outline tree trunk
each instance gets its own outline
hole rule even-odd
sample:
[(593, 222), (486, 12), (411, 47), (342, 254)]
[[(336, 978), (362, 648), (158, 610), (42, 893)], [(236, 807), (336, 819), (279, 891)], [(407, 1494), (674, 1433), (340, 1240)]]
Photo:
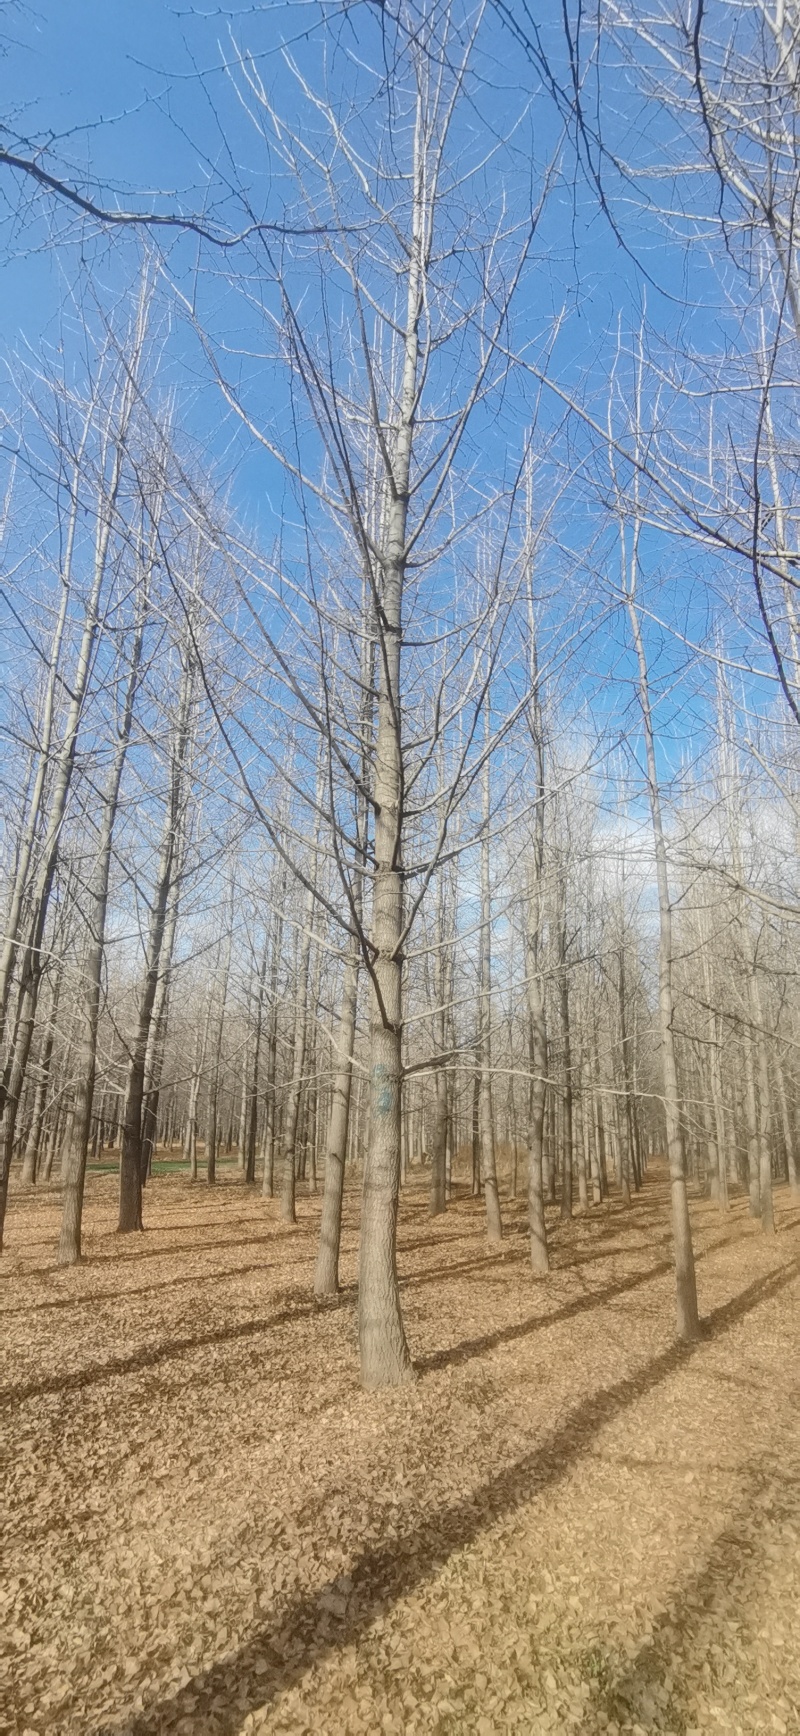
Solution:
[(562, 861), (558, 894), (558, 916), (557, 920), (559, 973), (558, 980), (564, 1076), (560, 1216), (563, 1222), (571, 1220), (573, 1209), (573, 1102), (568, 962), (567, 952), (566, 867)]
[[(309, 890), (306, 897), (295, 987), (295, 1007), (292, 1073), (285, 1108), (283, 1130), (283, 1160), (281, 1198), (281, 1218), (292, 1225), (296, 1222), (296, 1169), (298, 1125), (301, 1097), (303, 1089), (308, 1026), (308, 986), (313, 920), (315, 903), (313, 891)], [(310, 877), (312, 887), (314, 882), (318, 840), (315, 836)]]
[(528, 1214), (531, 1266), (535, 1273), (546, 1274), (550, 1267), (545, 1214), (544, 1161), (544, 1136), (547, 1084), (547, 1042), (545, 988), (542, 966), (542, 937), (545, 903), (544, 866), (545, 820), (545, 750), (531, 573), (528, 590), (529, 670), (531, 696), (528, 717), (534, 756), (534, 777), (533, 834), (528, 860), (525, 936), (525, 967), (529, 1024), (530, 1070), (528, 1158)]
[[(445, 1212), (447, 1203), (447, 1182), (446, 1169), (448, 1126), (448, 1099), (447, 1080), (442, 1059), (436, 1069), (434, 1080), (434, 1108), (431, 1135), (431, 1179), (429, 1205), (430, 1216), (437, 1216)], [(435, 1040), (440, 1056), (445, 1055), (447, 1043), (447, 916), (444, 874), (440, 869), (438, 881), (437, 933), (433, 989), (436, 1010), (434, 1022)]]
[(246, 1119), (246, 1139), (244, 1173), (245, 1185), (255, 1185), (259, 1094), (259, 1079), (266, 979), (269, 955), (269, 925), (265, 929), (263, 950), (257, 983), (254, 1029), (253, 1033)]
[(35, 1184), (37, 1177), (37, 1172), (44, 1122), (58, 1012), (62, 973), (60, 967), (56, 973), (52, 991), (52, 998), (46, 1033), (41, 1057), (29, 1131), (23, 1158), (22, 1183)]
[(781, 1112), (786, 1160), (787, 1178), (790, 1190), (793, 1196), (800, 1193), (800, 1175), (798, 1168), (792, 1127), (789, 1112), (784, 1071), (777, 1051), (774, 1058), (774, 1065), (778, 1098)]
[(375, 857), (372, 934), (373, 966), (370, 1003), (370, 1131), (364, 1171), (359, 1271), (359, 1340), (362, 1380), (366, 1388), (398, 1384), (410, 1378), (412, 1370), (401, 1314), (396, 1264), (396, 1232), (401, 1160), (403, 885), (402, 881), (403, 805), (402, 695), (401, 662), (403, 594), (407, 559), (406, 538), (412, 449), (417, 402), (420, 321), (424, 304), (427, 224), (427, 173), (422, 95), (418, 90), (415, 122), (411, 233), (409, 239), (406, 315), (398, 412), (386, 477), (385, 528), (378, 630), (378, 709), (375, 754)]
[[(480, 864), (481, 882), (481, 917), (479, 971), (480, 1065), (480, 1135), (481, 1169), (486, 1208), (487, 1233), (490, 1244), (499, 1244), (503, 1235), (496, 1166), (492, 1100), (491, 1057), (491, 1016), (492, 996), (491, 973), (491, 894), (489, 848), (490, 801), (489, 762), (487, 756), (483, 774), (483, 817)], [(486, 704), (487, 734), (489, 729), (487, 693)]]
[(314, 1284), (314, 1295), (320, 1300), (337, 1295), (339, 1288), (339, 1263), (342, 1205), (351, 1097), (360, 956), (360, 942), (355, 936), (350, 942), (344, 973), (337, 1043), (337, 1057), (333, 1085), (327, 1140), (324, 1189)]
[(479, 1197), (481, 1192), (480, 1169), (480, 1067), (476, 1065), (473, 1078), (471, 1122), (471, 1148), (472, 1170), (471, 1190), (473, 1197)]
[(277, 900), (274, 904), (270, 946), (271, 955), (269, 997), (269, 1016), (267, 1054), (267, 1084), (265, 1124), (263, 1142), (263, 1164), (262, 1193), (264, 1197), (272, 1197), (274, 1192), (274, 1158), (278, 1127), (277, 1080), (278, 990), (283, 941), (284, 912), (287, 882), (287, 869), (283, 864), (278, 886)]
[(71, 1128), (71, 1141), (67, 1156), (58, 1257), (59, 1265), (73, 1265), (81, 1259), (81, 1228), (86, 1167), (91, 1130), (96, 1071), (98, 1034), (112, 845), (118, 809), (120, 786), (129, 744), (142, 655), (150, 573), (155, 555), (154, 548), (144, 571), (125, 694), (114, 756), (105, 790), (94, 878), (90, 892), (89, 941), (83, 975), (84, 992), (82, 1036)]
[(633, 548), (628, 608), (638, 665), (639, 698), (645, 737), (648, 789), (654, 844), (659, 910), (659, 1025), (662, 1053), (664, 1104), (669, 1168), (676, 1277), (676, 1308), (678, 1337), (689, 1342), (697, 1338), (700, 1331), (690, 1217), (687, 1194), (674, 1033), (672, 906), (656, 759), (646, 657), (634, 593), (637, 553)]
[(747, 1131), (747, 1153), (749, 1202), (750, 1216), (761, 1217), (759, 1128), (753, 1048), (754, 1042), (752, 1033), (746, 1029), (743, 1033), (744, 1064), (745, 1108)]
[(215, 1186), (217, 1159), (222, 1142), (219, 1136), (219, 1104), (222, 1049), (232, 950), (235, 895), (235, 881), (232, 873), (224, 941), (221, 952), (217, 953), (217, 968), (221, 974), (213, 992), (217, 1001), (216, 1017), (211, 1022), (210, 1040), (211, 1060), (208, 1082), (206, 1134), (206, 1186)]
[(130, 1062), (120, 1165), (120, 1203), (118, 1229), (121, 1234), (142, 1230), (142, 1117), (150, 1026), (157, 992), (170, 893), (179, 858), (186, 763), (190, 741), (195, 669), (192, 653), (187, 653), (184, 660), (170, 778), (154, 898), (150, 916), (144, 980)]
[(750, 977), (750, 1008), (755, 1030), (756, 1050), (758, 1061), (758, 1138), (760, 1201), (762, 1229), (767, 1233), (774, 1233), (775, 1227), (771, 1166), (770, 1129), (770, 1089), (768, 1059), (763, 1020), (760, 991), (754, 962)]
[(708, 1070), (710, 1089), (712, 1117), (712, 1129), (716, 1152), (717, 1203), (722, 1211), (728, 1209), (728, 1174), (722, 1077), (720, 1022), (712, 1007), (712, 981), (709, 954), (709, 938), (705, 933), (701, 941), (704, 991), (707, 1004)]

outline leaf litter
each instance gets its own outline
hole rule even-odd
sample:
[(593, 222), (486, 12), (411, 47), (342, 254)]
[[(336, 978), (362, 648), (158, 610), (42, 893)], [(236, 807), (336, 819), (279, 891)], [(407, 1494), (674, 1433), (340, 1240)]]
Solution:
[(765, 1238), (739, 1199), (725, 1218), (703, 1199), (692, 1202), (705, 1337), (692, 1348), (675, 1344), (667, 1189), (656, 1165), (630, 1212), (615, 1201), (552, 1231), (554, 1270), (545, 1282), (530, 1277), (522, 1202), (507, 1202), (503, 1251), (487, 1252), (481, 1205), (460, 1188), (443, 1219), (430, 1220), (423, 1186), (412, 1182), (401, 1203), (399, 1257), (405, 1319), (419, 1379), (403, 1390), (367, 1395), (359, 1389), (354, 1318), (358, 1197), (346, 1200), (340, 1305), (316, 1310), (311, 1300), (318, 1202), (302, 1199), (297, 1228), (282, 1225), (275, 1206), (228, 1177), (213, 1192), (172, 1177), (147, 1188), (145, 1236), (116, 1237), (114, 1178), (91, 1178), (85, 1263), (73, 1271), (55, 1267), (58, 1196), (16, 1194), (0, 1276), (3, 1463), (0, 1726), (3, 1736), (244, 1736), (245, 1731), (421, 1734), (578, 1732), (585, 1735), (800, 1732), (800, 1440), (800, 1210), (778, 1189), (779, 1235)]

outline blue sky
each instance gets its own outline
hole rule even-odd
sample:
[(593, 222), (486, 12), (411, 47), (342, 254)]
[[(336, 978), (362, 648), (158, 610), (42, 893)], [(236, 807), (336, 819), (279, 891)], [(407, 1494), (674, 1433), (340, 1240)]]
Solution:
[[(51, 165), (120, 203), (197, 210), (208, 189), (217, 215), (237, 227), (237, 204), (220, 191), (234, 161), (258, 212), (281, 215), (286, 187), (252, 133), (222, 66), (234, 38), (248, 46), (278, 108), (298, 114), (296, 91), (280, 57), (286, 41), (301, 64), (320, 72), (324, 34), (317, 5), (172, 7), (156, 0), (40, 0), (39, 5), (6, 17), (7, 55), (0, 65), (4, 111), (14, 132), (40, 143), (52, 138)], [(735, 318), (704, 252), (665, 243), (663, 227), (625, 197), (616, 207), (624, 233), (651, 282), (619, 245), (590, 188), (572, 175), (566, 150), (567, 173), (546, 214), (534, 266), (523, 283), (517, 310), (519, 341), (538, 351), (556, 312), (566, 314), (551, 366), (556, 378), (602, 407), (619, 318), (631, 330), (646, 294), (650, 316), (665, 338), (713, 352)], [(0, 282), (4, 352), (56, 343), (70, 288), (92, 274), (101, 297), (132, 278), (137, 244), (123, 236), (64, 240), (68, 219), (37, 205), (26, 222), (6, 216)], [(183, 416), (232, 483), (236, 508), (268, 539), (293, 512), (281, 470), (221, 414), (219, 398), (194, 338), (176, 319), (164, 376), (181, 387)], [(528, 159), (546, 162), (558, 133), (557, 118), (523, 55), (495, 19), (487, 27), (475, 100), (475, 150), (511, 111), (523, 116), (513, 150), (504, 160), (512, 202), (522, 208)], [(205, 325), (218, 345), (256, 348), (257, 320), (220, 277), (220, 256), (179, 238), (167, 250), (169, 269), (182, 293), (198, 293)], [(685, 619), (698, 639), (708, 633), (710, 557), (654, 531), (645, 546), (666, 618)], [(618, 139), (644, 163), (657, 158), (666, 142), (664, 118), (627, 97), (624, 82), (608, 64), (609, 89), (616, 82)], [(331, 86), (357, 89), (345, 54), (376, 54), (375, 11), (360, 7), (328, 37)], [(519, 433), (534, 396), (517, 386), (484, 432), (489, 460), (499, 471), (518, 448)], [(627, 699), (606, 678), (629, 668), (615, 634), (594, 647), (584, 701), (593, 690), (598, 717)], [(665, 715), (678, 750), (707, 707), (703, 679), (676, 687)], [(570, 503), (562, 534), (575, 551), (592, 540), (592, 514), (580, 492)], [(286, 412), (275, 378), (250, 357), (251, 386), (260, 410)], [(564, 71), (559, 6), (549, 0), (540, 16), (556, 67)], [(682, 647), (654, 626), (650, 647), (662, 646), (665, 670), (683, 661)], [(0, 185), (13, 214), (27, 190), (5, 174)], [(606, 535), (598, 559), (613, 564), (613, 536)], [(544, 425), (561, 417), (557, 404), (545, 401)], [(470, 116), (465, 116), (460, 145), (469, 152)], [(47, 247), (50, 224), (63, 245)], [(234, 273), (253, 264), (233, 259)]]

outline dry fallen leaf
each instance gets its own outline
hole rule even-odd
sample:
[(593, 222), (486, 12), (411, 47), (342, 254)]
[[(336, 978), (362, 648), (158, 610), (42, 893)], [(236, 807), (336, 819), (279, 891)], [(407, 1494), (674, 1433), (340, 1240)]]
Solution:
[(357, 1197), (347, 1198), (341, 1306), (317, 1312), (310, 1299), (318, 1205), (302, 1200), (298, 1230), (287, 1232), (272, 1205), (223, 1180), (213, 1201), (181, 1180), (159, 1180), (147, 1198), (148, 1233), (124, 1244), (114, 1235), (113, 1179), (89, 1183), (86, 1264), (66, 1274), (54, 1267), (58, 1204), (48, 1193), (13, 1199), (3, 1274), (3, 1425), (9, 1471), (4, 1519), (0, 1704), (12, 1736), (242, 1736), (242, 1732), (435, 1736), (623, 1732), (793, 1732), (800, 1700), (799, 1590), (800, 1468), (794, 1371), (800, 1364), (800, 1214), (782, 1206), (784, 1232), (772, 1241), (752, 1236), (743, 1201), (723, 1221), (709, 1203), (693, 1203), (702, 1301), (713, 1331), (689, 1352), (675, 1346), (665, 1184), (656, 1169), (629, 1214), (618, 1207), (553, 1230), (554, 1271), (545, 1285), (529, 1278), (522, 1206), (509, 1206), (503, 1260), (485, 1259), (482, 1208), (462, 1190), (443, 1219), (431, 1221), (418, 1184), (403, 1192), (399, 1243), (403, 1301), (420, 1376), (414, 1387), (379, 1396), (360, 1392), (353, 1344)]

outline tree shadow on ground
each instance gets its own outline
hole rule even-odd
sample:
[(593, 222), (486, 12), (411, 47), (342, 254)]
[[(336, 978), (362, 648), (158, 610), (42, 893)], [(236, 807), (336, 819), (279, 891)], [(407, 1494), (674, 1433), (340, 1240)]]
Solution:
[[(99, 1363), (0, 1389), (0, 1407), (51, 1394), (83, 1390), (107, 1379), (151, 1369), (199, 1349), (237, 1342), (326, 1311), (309, 1295), (306, 1287), (298, 1285), (283, 1294), (292, 1295), (292, 1304), (270, 1315), (194, 1334), (175, 1337)], [(601, 1304), (671, 1269), (671, 1262), (661, 1262), (644, 1273), (599, 1290), (587, 1291), (581, 1298), (547, 1314), (539, 1313), (523, 1323), (418, 1360), (415, 1367), (422, 1373), (479, 1356), (502, 1342), (512, 1342), (536, 1330)], [(333, 1308), (355, 1302), (357, 1285), (343, 1286), (331, 1301)], [(412, 1275), (403, 1284), (444, 1281), (453, 1271), (453, 1267), (444, 1272)], [(126, 1300), (138, 1292), (113, 1293)], [(487, 1257), (473, 1263), (485, 1270)]]
[[(197, 1286), (239, 1278), (257, 1273), (274, 1276), (274, 1268), (265, 1260), (242, 1265), (219, 1268), (198, 1274), (194, 1272), (135, 1287), (89, 1292), (82, 1296), (71, 1293), (0, 1310), (0, 1318), (54, 1311), (74, 1311), (81, 1308), (95, 1307), (99, 1303), (126, 1303), (130, 1300), (186, 1286)], [(400, 1288), (446, 1281), (450, 1277), (459, 1277), (470, 1271), (485, 1271), (490, 1258), (486, 1253), (473, 1259), (430, 1270), (408, 1273), (400, 1278)], [(356, 1285), (341, 1285), (336, 1298), (331, 1298), (332, 1303), (346, 1301), (355, 1291)], [(518, 1252), (509, 1252), (509, 1259), (516, 1261), (521, 1258)], [(240, 1246), (239, 1242), (224, 1244), (220, 1248)], [(302, 1293), (307, 1300), (311, 1285)]]
[[(207, 1242), (180, 1242), (157, 1246), (142, 1246), (135, 1234), (130, 1240), (130, 1248), (115, 1247), (109, 1252), (92, 1252), (85, 1255), (78, 1266), (71, 1269), (78, 1271), (108, 1267), (120, 1269), (146, 1261), (174, 1256), (191, 1255), (207, 1252), (218, 1253), (223, 1250), (254, 1246), (268, 1247), (279, 1244), (279, 1226), (275, 1225), (265, 1233), (228, 1239), (219, 1237)], [(45, 1265), (5, 1271), (4, 1275), (17, 1281), (34, 1276), (50, 1276), (65, 1269), (58, 1267), (54, 1259)], [(285, 1230), (287, 1236), (294, 1235), (294, 1226)]]
[(241, 1265), (215, 1269), (198, 1274), (194, 1272), (181, 1276), (175, 1276), (146, 1285), (102, 1291), (88, 1291), (85, 1295), (67, 1294), (0, 1310), (0, 1320), (20, 1314), (27, 1316), (44, 1312), (65, 1310), (71, 1313), (82, 1308), (92, 1308), (101, 1303), (127, 1303), (129, 1300), (189, 1286), (193, 1287), (251, 1275), (257, 1272), (274, 1278), (274, 1268), (264, 1260)]
[[(594, 1702), (582, 1726), (582, 1736), (596, 1736), (612, 1722), (649, 1731), (682, 1731), (699, 1723), (693, 1688), (682, 1671), (688, 1644), (701, 1648), (708, 1675), (701, 1686), (713, 1700), (715, 1679), (729, 1662), (736, 1671), (737, 1694), (743, 1692), (742, 1647), (746, 1626), (755, 1631), (759, 1626), (753, 1588), (760, 1567), (764, 1565), (770, 1537), (753, 1537), (753, 1506), (769, 1500), (771, 1528), (799, 1522), (800, 1492), (786, 1480), (779, 1482), (773, 1470), (751, 1463), (747, 1468), (744, 1487), (735, 1511), (714, 1539), (699, 1570), (679, 1582), (668, 1597), (667, 1608), (636, 1655), (616, 1662), (613, 1654), (600, 1645), (586, 1658), (587, 1675), (596, 1679)], [(700, 1630), (705, 1622), (710, 1626), (709, 1643), (704, 1649)]]
[[(586, 1289), (582, 1295), (549, 1312), (538, 1312), (522, 1321), (488, 1334), (461, 1341), (456, 1345), (416, 1360), (415, 1365), (419, 1373), (428, 1373), (441, 1368), (462, 1363), (507, 1343), (513, 1343), (539, 1330), (572, 1318), (606, 1303), (674, 1270), (674, 1262), (671, 1257), (660, 1261), (629, 1277), (617, 1280), (602, 1288)], [(571, 1262), (569, 1266), (554, 1268), (554, 1271), (570, 1270), (583, 1265), (595, 1266), (604, 1255)], [(694, 1259), (698, 1263), (728, 1241), (724, 1238), (697, 1252)]]
[[(399, 1285), (402, 1292), (410, 1288), (442, 1284), (451, 1279), (458, 1280), (470, 1274), (480, 1274), (484, 1277), (491, 1277), (495, 1264), (495, 1256), (487, 1249), (471, 1258), (451, 1263), (445, 1266), (430, 1267), (420, 1271), (401, 1274), (399, 1278)], [(521, 1254), (509, 1251), (508, 1264), (521, 1262)]]
[(620, 1296), (636, 1289), (673, 1269), (672, 1260), (665, 1260), (648, 1267), (645, 1271), (615, 1282), (600, 1289), (589, 1289), (560, 1308), (547, 1312), (538, 1312), (522, 1321), (488, 1334), (461, 1341), (448, 1349), (441, 1350), (416, 1360), (416, 1369), (422, 1374), (460, 1364), (486, 1354), (502, 1345), (517, 1342), (537, 1331), (562, 1322), (607, 1303)]
[[(774, 1390), (772, 1383), (769, 1379), (757, 1380), (731, 1374), (729, 1371), (714, 1370), (709, 1372), (710, 1378), (720, 1383), (731, 1386), (740, 1391), (751, 1395), (755, 1393), (762, 1393), (768, 1397)], [(784, 1379), (784, 1390), (800, 1392), (800, 1387), (795, 1382), (794, 1386), (788, 1381)]]
[[(357, 1296), (357, 1284), (342, 1285), (336, 1297), (323, 1307), (310, 1295), (306, 1285), (289, 1285), (279, 1294), (291, 1304), (273, 1314), (191, 1335), (180, 1336), (95, 1364), (0, 1389), (0, 1407), (58, 1393), (83, 1390), (110, 1378), (137, 1373), (175, 1360), (198, 1349), (239, 1341), (296, 1321), (308, 1319), (318, 1312), (354, 1304)], [(552, 1324), (556, 1324), (604, 1304), (672, 1270), (672, 1260), (659, 1261), (637, 1274), (598, 1289), (586, 1289), (582, 1295), (550, 1312), (539, 1312), (508, 1328), (474, 1338), (416, 1360), (417, 1372), (424, 1374), (479, 1357), (502, 1344), (514, 1342)], [(493, 1259), (485, 1253), (476, 1259), (440, 1270), (407, 1275), (401, 1282), (402, 1289), (444, 1282), (474, 1269), (485, 1274)], [(124, 1300), (173, 1286), (182, 1280), (171, 1279), (162, 1284), (80, 1298), (60, 1298), (34, 1306), (40, 1308), (65, 1307), (81, 1301)], [(217, 1278), (260, 1269), (260, 1265), (216, 1274)], [(718, 1245), (712, 1244), (696, 1256), (698, 1262)], [(203, 1282), (206, 1275), (186, 1281)], [(516, 1261), (522, 1257), (517, 1254), (509, 1257)]]
[[(703, 1351), (703, 1340), (691, 1344), (675, 1343), (635, 1373), (585, 1398), (543, 1443), (508, 1466), (462, 1501), (433, 1512), (386, 1545), (366, 1548), (351, 1566), (348, 1581), (353, 1585), (345, 1602), (337, 1580), (277, 1603), (272, 1622), (255, 1632), (237, 1651), (124, 1722), (125, 1736), (167, 1736), (180, 1723), (195, 1736), (235, 1736), (249, 1711), (270, 1704), (327, 1655), (355, 1642), (379, 1616), (385, 1616), (400, 1599), (435, 1577), (455, 1552), (471, 1545), (483, 1532), (560, 1482), (592, 1444), (602, 1429)], [(712, 1314), (706, 1328), (714, 1338), (722, 1336), (747, 1314), (791, 1283), (800, 1271), (800, 1258), (757, 1280)], [(98, 1727), (97, 1736), (113, 1736), (123, 1719)]]
[(140, 1372), (205, 1347), (217, 1346), (250, 1338), (301, 1319), (309, 1319), (318, 1311), (314, 1303), (306, 1299), (307, 1294), (304, 1287), (299, 1293), (302, 1298), (296, 1305), (283, 1308), (270, 1315), (208, 1331), (168, 1340), (104, 1362), (50, 1376), (25, 1384), (0, 1389), (0, 1408), (50, 1394), (79, 1391), (110, 1378)]
[[(435, 1234), (430, 1236), (411, 1239), (404, 1235), (401, 1228), (398, 1234), (397, 1248), (400, 1255), (408, 1253), (416, 1252), (430, 1248), (439, 1248), (444, 1245), (466, 1240), (474, 1235), (474, 1228), (473, 1224), (469, 1224), (454, 1234)], [(358, 1226), (355, 1222), (351, 1227), (356, 1231)]]

